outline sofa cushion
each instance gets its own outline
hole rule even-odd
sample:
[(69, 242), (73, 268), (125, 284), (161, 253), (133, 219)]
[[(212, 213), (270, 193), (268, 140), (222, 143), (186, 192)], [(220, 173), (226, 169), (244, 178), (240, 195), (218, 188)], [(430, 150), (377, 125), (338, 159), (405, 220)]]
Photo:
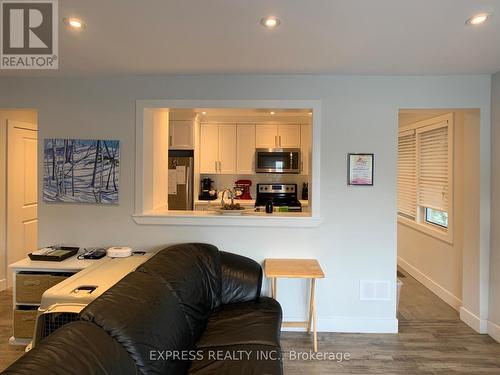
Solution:
[(195, 342), (204, 330), (211, 311), (221, 304), (221, 268), (219, 251), (215, 246), (198, 243), (173, 245), (161, 251), (136, 270), (156, 277), (166, 284), (178, 298), (181, 308), (186, 315)]
[(197, 360), (193, 361), (187, 374), (194, 375), (218, 375), (222, 374), (241, 375), (279, 375), (283, 374), (281, 358), (281, 352), (278, 347), (254, 344), (255, 345), (237, 345), (229, 347), (208, 347), (201, 350), (202, 353)]
[(166, 359), (164, 351), (186, 351), (194, 347), (189, 326), (176, 298), (168, 288), (155, 277), (141, 272), (132, 272), (90, 304), (81, 313), (81, 319), (93, 322), (101, 327), (117, 340), (128, 352), (135, 361), (139, 370), (144, 374), (176, 374), (183, 373), (189, 365), (188, 361)]
[(90, 375), (113, 375), (117, 374), (128, 375), (138, 374), (134, 361), (119, 343), (111, 337), (103, 330), (94, 324), (79, 321), (66, 324), (45, 339), (33, 349), (24, 355), (2, 373), (8, 375), (79, 375), (83, 374)]
[(254, 300), (260, 296), (262, 280), (262, 269), (260, 265), (252, 259), (238, 255), (220, 251), (222, 274), (222, 303), (225, 304), (242, 302)]
[(278, 302), (273, 299), (266, 297), (262, 297), (255, 301), (246, 302), (235, 304), (224, 305), (212, 313), (209, 319), (207, 327), (205, 331), (196, 344), (198, 348), (236, 345), (241, 344), (260, 344), (280, 347), (280, 331), (282, 315), (282, 311)]

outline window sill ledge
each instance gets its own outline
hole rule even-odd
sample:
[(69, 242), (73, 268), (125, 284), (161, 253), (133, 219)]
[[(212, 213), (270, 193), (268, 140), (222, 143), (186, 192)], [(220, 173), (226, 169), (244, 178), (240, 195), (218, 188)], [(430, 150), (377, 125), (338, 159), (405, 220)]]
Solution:
[(434, 228), (429, 225), (421, 224), (400, 216), (398, 214), (398, 224), (401, 224), (421, 232), (427, 235), (435, 238), (439, 240), (447, 243), (453, 246), (453, 238), (450, 232), (452, 230), (448, 227), (448, 232), (441, 230), (437, 228)]

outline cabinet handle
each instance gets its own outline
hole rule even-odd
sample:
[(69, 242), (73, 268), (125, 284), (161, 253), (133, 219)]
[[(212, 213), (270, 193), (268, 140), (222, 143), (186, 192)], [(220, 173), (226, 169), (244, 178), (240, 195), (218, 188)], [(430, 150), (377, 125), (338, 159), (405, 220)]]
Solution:
[(169, 138), (169, 146), (172, 146), (172, 135), (170, 135)]
[(275, 147), (278, 147), (277, 135), (276, 137), (275, 135)]
[(217, 172), (217, 161), (213, 162), (215, 163), (215, 172)]
[(222, 164), (220, 160), (219, 163), (219, 173), (221, 173), (222, 165), (221, 167)]
[(282, 147), (281, 136), (280, 134), (279, 139), (279, 146)]

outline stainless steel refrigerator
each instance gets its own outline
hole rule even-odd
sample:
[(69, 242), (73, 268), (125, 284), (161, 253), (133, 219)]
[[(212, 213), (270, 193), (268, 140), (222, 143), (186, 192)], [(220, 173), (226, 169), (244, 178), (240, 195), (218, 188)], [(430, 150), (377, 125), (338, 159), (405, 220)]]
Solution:
[(193, 150), (169, 150), (168, 167), (169, 168), (168, 175), (169, 179), (168, 184), (168, 210), (193, 210)]

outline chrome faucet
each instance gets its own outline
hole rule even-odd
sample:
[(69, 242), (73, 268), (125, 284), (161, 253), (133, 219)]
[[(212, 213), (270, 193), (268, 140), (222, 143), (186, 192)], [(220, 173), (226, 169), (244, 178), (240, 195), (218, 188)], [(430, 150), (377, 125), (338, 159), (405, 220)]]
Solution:
[(234, 196), (233, 191), (229, 188), (227, 187), (223, 189), (221, 196), (221, 205), (223, 208), (225, 204), (224, 200), (224, 196), (227, 191), (229, 193), (229, 197), (231, 200), (231, 205), (235, 204), (234, 203)]

